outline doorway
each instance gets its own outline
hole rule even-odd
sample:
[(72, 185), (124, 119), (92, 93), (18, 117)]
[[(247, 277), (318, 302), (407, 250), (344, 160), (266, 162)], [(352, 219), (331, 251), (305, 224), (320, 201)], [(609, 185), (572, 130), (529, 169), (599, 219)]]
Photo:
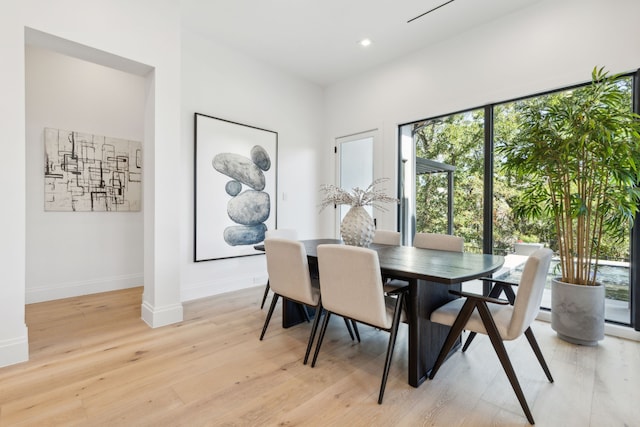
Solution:
[[(374, 147), (377, 130), (372, 130), (347, 136), (336, 138), (336, 143), (337, 165), (336, 169), (338, 173), (336, 179), (339, 187), (348, 191), (355, 187), (366, 188), (371, 184), (374, 178)], [(349, 210), (349, 206), (341, 205), (336, 208), (336, 222), (337, 226), (336, 235), (339, 235), (339, 229), (341, 221)], [(366, 206), (365, 208), (375, 221), (373, 210), (371, 206)]]
[[(26, 303), (31, 303), (144, 285), (144, 256), (143, 211), (119, 212), (64, 212), (46, 211), (43, 207), (46, 194), (44, 175), (44, 129), (48, 128), (137, 141), (144, 140), (144, 121), (146, 78), (86, 61), (28, 43), (25, 47), (26, 141), (26, 294)], [(93, 178), (94, 173), (86, 170), (99, 167), (86, 160), (77, 164), (78, 172)], [(87, 187), (80, 182), (70, 190), (73, 195)]]

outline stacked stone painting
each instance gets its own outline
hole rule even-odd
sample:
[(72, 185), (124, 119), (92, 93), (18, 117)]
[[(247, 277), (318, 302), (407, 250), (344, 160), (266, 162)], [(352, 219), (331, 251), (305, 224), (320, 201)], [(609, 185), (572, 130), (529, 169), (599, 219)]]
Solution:
[(195, 261), (202, 261), (260, 254), (253, 246), (263, 241), (267, 230), (276, 228), (277, 136), (275, 132), (196, 113), (195, 120)]

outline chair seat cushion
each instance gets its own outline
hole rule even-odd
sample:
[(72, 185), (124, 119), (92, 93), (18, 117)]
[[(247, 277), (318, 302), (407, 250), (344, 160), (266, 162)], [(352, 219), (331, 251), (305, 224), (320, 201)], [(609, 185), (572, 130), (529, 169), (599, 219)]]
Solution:
[[(431, 313), (430, 321), (445, 325), (451, 326), (454, 322), (467, 298), (459, 298), (446, 304)], [(513, 306), (507, 305), (493, 304), (489, 303), (488, 306), (494, 319), (497, 328), (503, 340), (511, 340), (517, 338), (508, 336), (508, 330), (513, 311)], [(477, 309), (474, 310), (464, 329), (478, 333), (487, 334), (486, 330)]]

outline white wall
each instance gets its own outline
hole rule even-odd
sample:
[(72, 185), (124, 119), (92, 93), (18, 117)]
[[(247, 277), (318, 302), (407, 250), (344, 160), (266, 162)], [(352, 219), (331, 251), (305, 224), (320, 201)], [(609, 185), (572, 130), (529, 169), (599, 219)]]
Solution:
[(151, 71), (146, 77), (144, 124), (144, 273), (145, 287), (141, 311), (143, 319), (154, 327), (182, 320), (179, 286), (179, 210), (175, 200), (180, 191), (175, 174), (165, 172), (175, 170), (175, 161), (180, 155), (180, 36), (179, 3), (171, 0), (111, 0), (50, 2), (46, 0), (24, 0), (3, 5), (0, 17), (0, 56), (2, 60), (0, 72), (0, 127), (3, 133), (0, 144), (5, 161), (0, 169), (0, 181), (11, 187), (3, 195), (3, 220), (0, 224), (0, 259), (3, 278), (0, 288), (0, 367), (28, 359), (28, 338), (24, 315), (26, 272), (26, 226), (25, 71), (25, 28), (31, 28), (75, 43), (78, 54), (90, 54), (107, 62), (122, 65), (134, 60)]
[[(94, 1), (68, 0), (63, 3), (40, 0), (25, 0), (3, 6), (0, 16), (0, 56), (4, 62), (0, 70), (0, 145), (5, 161), (0, 169), (0, 180), (12, 186), (3, 196), (3, 220), (0, 224), (0, 256), (3, 278), (0, 288), (0, 367), (28, 358), (27, 329), (24, 320), (26, 252), (27, 160), (25, 125), (25, 26), (87, 46), (96, 56), (113, 60), (113, 55), (144, 64), (154, 71), (145, 76), (144, 131), (144, 291), (142, 316), (150, 325), (159, 326), (182, 319), (182, 300), (265, 283), (264, 256), (193, 263), (193, 112), (199, 112), (279, 132), (278, 226), (298, 229), (302, 238), (334, 235), (334, 215), (328, 210), (318, 215), (318, 185), (334, 181), (333, 138), (377, 128), (381, 137), (376, 163), (382, 164), (380, 175), (395, 178), (397, 124), (588, 80), (593, 65), (605, 65), (614, 72), (632, 70), (640, 66), (640, 28), (634, 20), (640, 13), (640, 2), (633, 0), (548, 0), (364, 74), (330, 86), (326, 91), (224, 47), (180, 30), (179, 2), (168, 0), (98, 0)], [(395, 212), (378, 215), (380, 227), (393, 228)]]
[(144, 137), (144, 121), (145, 81), (143, 77), (32, 46), (27, 46), (26, 53), (26, 217), (26, 302), (30, 303), (143, 285), (143, 212), (44, 212), (44, 128), (48, 127), (131, 140), (142, 141)]
[[(326, 141), (338, 136), (375, 128), (380, 129), (383, 142), (375, 156), (382, 165), (381, 175), (397, 180), (397, 126), (403, 123), (444, 114), (587, 81), (594, 66), (605, 66), (612, 72), (632, 71), (640, 67), (640, 27), (636, 18), (640, 15), (640, 2), (636, 0), (545, 0), (527, 8), (395, 61), (364, 74), (332, 85), (326, 89)], [(395, 211), (378, 214), (379, 225), (385, 228), (395, 226)], [(323, 225), (324, 230), (333, 230), (333, 217), (326, 216)]]
[[(193, 160), (194, 134), (193, 117), (196, 112), (278, 132), (278, 183), (277, 224), (279, 228), (295, 228), (301, 238), (317, 238), (319, 231), (317, 227), (319, 187), (325, 180), (326, 171), (319, 167), (318, 158), (322, 157), (323, 95), (321, 88), (280, 71), (268, 65), (252, 59), (215, 42), (207, 40), (192, 32), (182, 31), (182, 142), (180, 215), (181, 233), (180, 254), (182, 299), (187, 300), (266, 283), (266, 263), (263, 255), (193, 263), (194, 233), (194, 175)], [(260, 295), (256, 292), (256, 303)]]

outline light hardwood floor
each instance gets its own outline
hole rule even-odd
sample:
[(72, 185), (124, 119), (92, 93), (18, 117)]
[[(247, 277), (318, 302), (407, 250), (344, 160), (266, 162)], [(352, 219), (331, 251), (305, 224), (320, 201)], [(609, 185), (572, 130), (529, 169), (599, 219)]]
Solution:
[[(457, 353), (447, 361), (435, 379), (414, 390), (406, 381), (406, 324), (401, 329), (383, 405), (376, 403), (388, 334), (361, 325), (362, 343), (351, 342), (342, 321), (331, 322), (316, 368), (301, 364), (310, 328), (309, 323), (284, 330), (277, 311), (263, 342), (257, 340), (267, 311), (259, 308), (263, 286), (185, 303), (183, 323), (152, 330), (140, 320), (141, 288), (28, 305), (26, 312), (30, 343), (30, 361), (0, 369), (0, 426), (88, 425), (93, 426), (263, 426), (342, 426), (514, 426), (529, 425), (486, 337), (479, 336), (465, 354)], [(578, 347), (559, 341), (547, 323), (535, 323), (533, 328), (556, 382), (548, 383), (525, 339), (509, 343), (507, 347), (538, 426), (640, 426), (640, 343), (608, 337), (597, 347)]]

